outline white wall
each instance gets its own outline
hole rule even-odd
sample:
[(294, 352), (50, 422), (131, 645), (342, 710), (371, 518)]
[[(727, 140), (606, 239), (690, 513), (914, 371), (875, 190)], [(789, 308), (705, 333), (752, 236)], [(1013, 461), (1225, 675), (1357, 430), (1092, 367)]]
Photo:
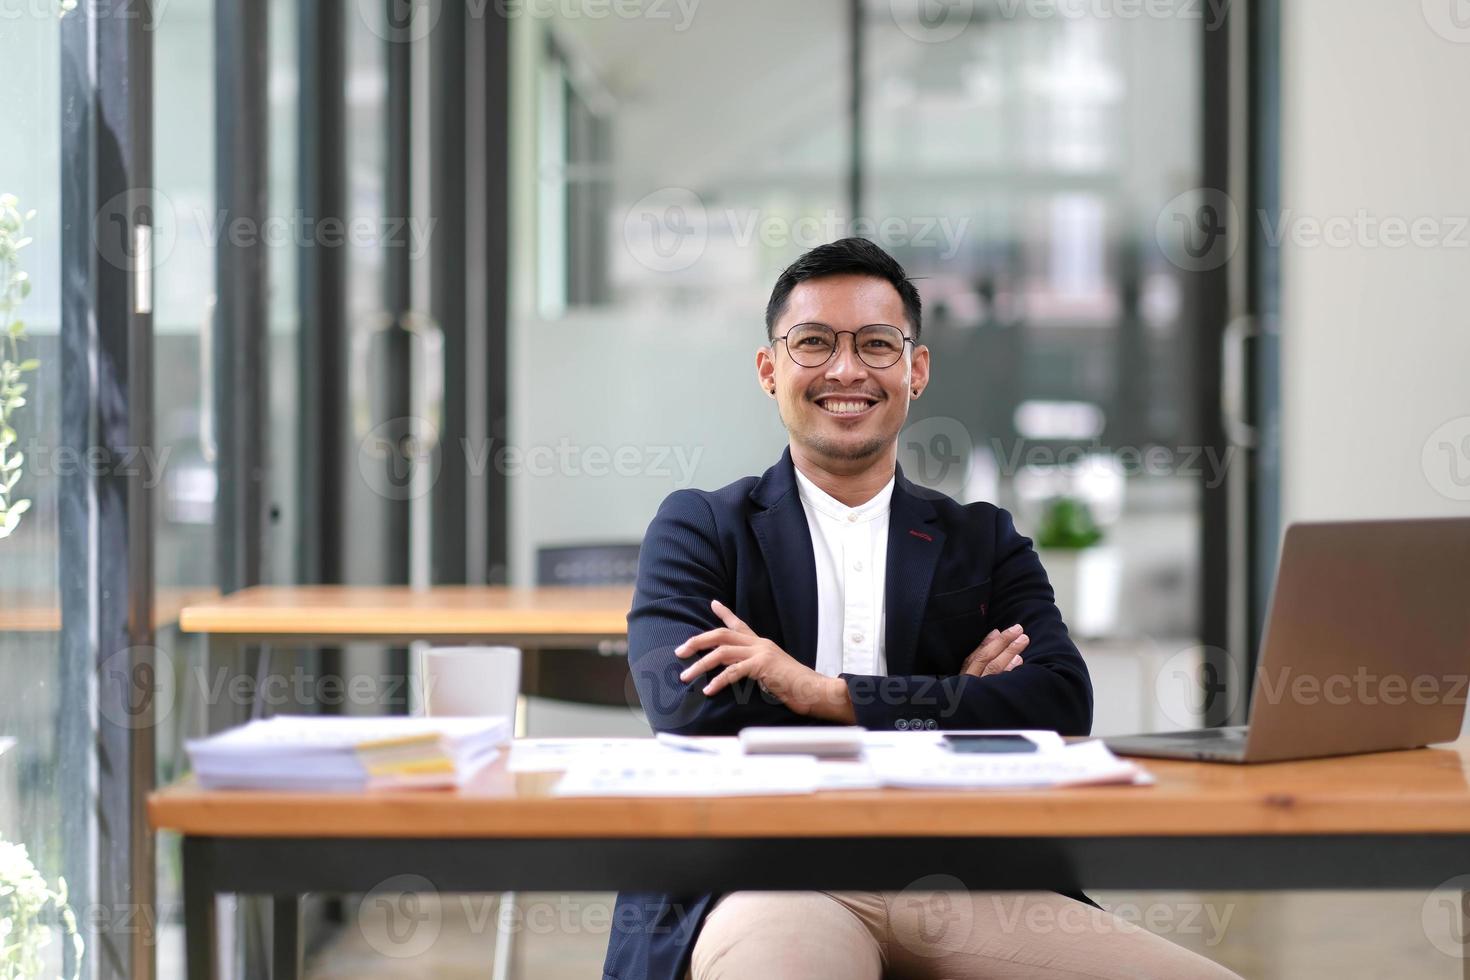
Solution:
[(1470, 228), (1459, 226), (1470, 213), (1470, 130), (1464, 110), (1470, 98), (1470, 29), (1455, 31), (1450, 15), (1457, 0), (1285, 0), (1283, 16), (1283, 207), (1300, 217), (1323, 221), (1366, 213), (1379, 219), (1434, 219), (1436, 236), (1455, 238), (1455, 246), (1389, 248), (1371, 236), (1357, 236), (1347, 248), (1300, 241), (1283, 246), (1283, 510), (1287, 520), (1470, 514)]

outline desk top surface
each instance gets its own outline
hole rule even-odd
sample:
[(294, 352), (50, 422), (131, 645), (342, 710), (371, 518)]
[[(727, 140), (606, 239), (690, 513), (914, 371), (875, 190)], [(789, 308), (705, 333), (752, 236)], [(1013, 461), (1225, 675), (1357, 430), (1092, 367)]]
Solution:
[(626, 634), (626, 618), (632, 599), (632, 586), (572, 587), (439, 586), (418, 590), (407, 587), (361, 586), (264, 587), (248, 588), (216, 600), (188, 605), (179, 616), (183, 632), (244, 635), (361, 636), (399, 635), (446, 636), (573, 636), (614, 637)]
[[(54, 633), (60, 631), (62, 616), (60, 606), (51, 602), (13, 602), (0, 609), (0, 632)], [(219, 598), (218, 589), (208, 588), (162, 587), (155, 591), (154, 614), (154, 629), (161, 629), (177, 621), (182, 611), (192, 605), (216, 602)]]
[(561, 838), (1119, 836), (1470, 833), (1470, 739), (1444, 746), (1401, 752), (1248, 766), (1141, 759), (1158, 781), (1154, 786), (994, 792), (884, 790), (830, 791), (804, 796), (702, 799), (556, 798), (550, 792), (559, 774), (510, 774), (501, 758), (462, 790), (344, 794), (206, 791), (188, 780), (154, 793), (148, 803), (153, 827), (202, 836), (281, 837), (486, 837)]

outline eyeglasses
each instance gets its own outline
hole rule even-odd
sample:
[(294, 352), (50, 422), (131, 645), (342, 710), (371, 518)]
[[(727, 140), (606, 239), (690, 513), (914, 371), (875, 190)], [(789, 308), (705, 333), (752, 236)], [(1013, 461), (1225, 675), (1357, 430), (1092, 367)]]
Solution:
[(903, 357), (905, 344), (915, 342), (895, 326), (884, 324), (870, 324), (855, 331), (835, 331), (827, 325), (818, 323), (808, 323), (795, 326), (786, 335), (773, 339), (785, 342), (789, 355), (794, 362), (804, 367), (821, 367), (830, 361), (837, 351), (839, 337), (843, 334), (853, 335), (855, 352), (865, 365), (876, 369), (887, 368), (897, 363)]

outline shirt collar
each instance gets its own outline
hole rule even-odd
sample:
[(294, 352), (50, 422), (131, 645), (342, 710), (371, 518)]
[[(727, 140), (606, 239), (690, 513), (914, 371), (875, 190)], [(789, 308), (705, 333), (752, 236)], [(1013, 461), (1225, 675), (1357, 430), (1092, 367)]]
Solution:
[(802, 502), (822, 515), (836, 521), (854, 524), (871, 521), (888, 514), (895, 485), (896, 477), (892, 477), (871, 499), (855, 507), (850, 507), (825, 492), (793, 465)]

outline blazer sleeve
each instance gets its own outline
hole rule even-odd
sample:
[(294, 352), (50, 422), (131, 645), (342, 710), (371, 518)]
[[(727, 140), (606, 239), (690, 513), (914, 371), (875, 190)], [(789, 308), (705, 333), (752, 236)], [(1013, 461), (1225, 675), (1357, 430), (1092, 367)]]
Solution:
[(689, 662), (674, 656), (673, 649), (691, 637), (722, 625), (709, 605), (716, 598), (737, 612), (734, 586), (723, 559), (713, 512), (705, 498), (696, 491), (680, 490), (666, 498), (647, 531), (641, 546), (633, 605), (628, 616), (628, 654), (630, 671), (648, 720), (655, 731), (697, 735), (733, 734), (750, 725), (802, 725), (811, 723), (747, 680), (734, 684), (709, 697), (701, 690), (714, 675), (706, 675), (688, 684), (678, 677)]
[(916, 728), (965, 729), (1027, 728), (1055, 730), (1065, 735), (1090, 735), (1093, 705), (1089, 673), (1063, 622), (1050, 583), (1029, 538), (1018, 533), (1008, 512), (997, 508), (995, 564), (992, 573), (991, 611), (993, 620), (1005, 626), (1021, 623), (1030, 640), (1021, 668), (983, 678), (966, 675), (938, 677), (845, 675), (858, 724), (874, 730), (899, 730)]

